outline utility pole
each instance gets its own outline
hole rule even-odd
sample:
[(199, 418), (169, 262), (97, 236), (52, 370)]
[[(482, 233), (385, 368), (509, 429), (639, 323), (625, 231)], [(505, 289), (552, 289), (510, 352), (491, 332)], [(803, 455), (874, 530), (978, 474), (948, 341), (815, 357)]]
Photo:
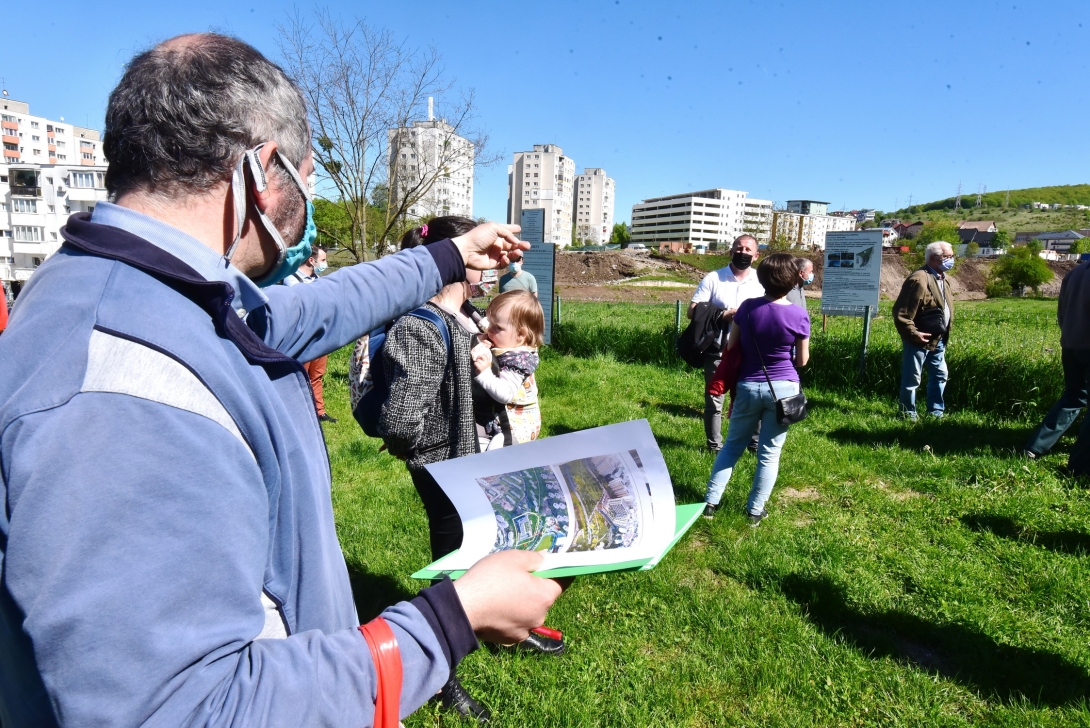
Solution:
[(1006, 196), (1004, 205), (1004, 209), (1008, 209), (1009, 207), (1010, 190), (1008, 189), (1006, 192)]
[(976, 197), (975, 208), (980, 208), (982, 205), (982, 196), (981, 187), (978, 183), (978, 192)]
[(961, 200), (962, 184), (963, 183), (959, 182), (955, 204), (954, 210), (961, 210)]

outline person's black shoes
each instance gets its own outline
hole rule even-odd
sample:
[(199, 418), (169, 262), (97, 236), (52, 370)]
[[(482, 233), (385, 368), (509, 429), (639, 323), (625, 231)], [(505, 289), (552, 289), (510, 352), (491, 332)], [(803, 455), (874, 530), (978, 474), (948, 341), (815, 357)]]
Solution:
[(464, 716), (474, 718), (480, 723), (485, 723), (490, 721), (491, 716), (488, 710), (469, 695), (456, 676), (450, 678), (440, 691), (438, 697), (440, 704), (446, 709), (456, 711)]
[(756, 454), (758, 450), (758, 441), (751, 441), (747, 444), (746, 449), (750, 452)]
[(718, 505), (709, 503), (705, 503), (705, 508), (703, 512), (703, 517), (706, 519), (710, 519), (714, 518), (715, 513), (718, 508)]
[(556, 639), (533, 632), (531, 632), (527, 638), (521, 642), (515, 644), (515, 648), (521, 651), (532, 652), (555, 656), (561, 655), (566, 652), (566, 643), (561, 639)]
[(324, 413), (318, 416), (319, 421), (324, 422), (332, 423), (336, 423), (339, 421), (335, 418), (334, 418), (327, 413)]
[(768, 515), (767, 510), (763, 509), (759, 514), (748, 514), (749, 525), (754, 528), (758, 526)]

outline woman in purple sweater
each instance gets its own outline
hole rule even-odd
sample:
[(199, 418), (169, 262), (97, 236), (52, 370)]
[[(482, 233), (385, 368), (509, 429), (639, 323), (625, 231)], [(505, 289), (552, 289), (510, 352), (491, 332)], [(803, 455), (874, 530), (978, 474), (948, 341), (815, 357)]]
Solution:
[(728, 337), (727, 349), (741, 346), (742, 357), (727, 439), (717, 457), (707, 487), (704, 517), (713, 518), (735, 465), (759, 425), (758, 462), (746, 508), (751, 525), (756, 526), (768, 515), (764, 507), (777, 479), (780, 454), (787, 436), (787, 427), (777, 421), (775, 400), (762, 367), (762, 358), (776, 396), (781, 399), (797, 394), (800, 386), (796, 368), (807, 364), (810, 323), (806, 310), (789, 302), (786, 294), (798, 283), (798, 269), (793, 257), (786, 254), (773, 254), (762, 261), (757, 270), (757, 277), (765, 291), (765, 296), (744, 301), (735, 315)]

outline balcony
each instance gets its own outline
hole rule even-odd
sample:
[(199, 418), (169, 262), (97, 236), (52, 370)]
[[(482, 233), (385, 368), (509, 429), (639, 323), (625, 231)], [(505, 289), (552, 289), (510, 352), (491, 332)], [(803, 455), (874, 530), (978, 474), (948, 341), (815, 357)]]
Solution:
[(44, 257), (51, 252), (51, 246), (45, 242), (23, 242), (15, 241), (13, 244), (13, 252), (16, 254), (24, 254), (34, 256), (39, 256)]
[(41, 187), (22, 185), (12, 183), (10, 186), (10, 194), (14, 197), (30, 197), (38, 199), (42, 199)]

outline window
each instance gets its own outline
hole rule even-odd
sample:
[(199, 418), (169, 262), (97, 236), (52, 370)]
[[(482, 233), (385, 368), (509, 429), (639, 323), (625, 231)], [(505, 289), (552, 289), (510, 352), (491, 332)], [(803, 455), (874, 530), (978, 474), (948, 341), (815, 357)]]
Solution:
[(93, 162), (94, 156), (94, 155), (90, 153), (84, 152), (81, 153), (82, 158), (88, 160), (92, 160)]
[(40, 141), (40, 137), (37, 135), (32, 135), (32, 141)]
[(31, 121), (31, 128), (36, 129), (40, 128), (39, 127), (39, 122), (35, 121)]
[(0, 116), (0, 120), (5, 121), (11, 123), (17, 123), (16, 117), (9, 115), (5, 114)]
[(34, 149), (33, 152), (34, 155), (40, 156), (41, 154), (41, 150), (39, 149)]
[(50, 232), (51, 240), (56, 241), (58, 238), (58, 234), (55, 232)]
[(66, 143), (62, 140), (56, 140), (55, 146), (60, 147), (65, 147)]
[(29, 242), (42, 242), (42, 228), (33, 226), (20, 226), (16, 225), (14, 228), (14, 238), (16, 241)]
[(57, 126), (59, 127), (56, 127), (56, 133), (60, 134), (64, 134), (65, 133), (65, 129), (61, 127)]
[(42, 261), (42, 259), (38, 257), (33, 257), (32, 260), (34, 267), (37, 267), (41, 265)]
[(54, 131), (54, 127), (51, 125), (47, 125), (46, 129), (48, 133), (49, 132), (53, 132)]
[(58, 154), (56, 158), (60, 161), (66, 161), (66, 155), (62, 154)]
[(48, 211), (50, 213), (54, 213), (55, 211), (55, 206), (53, 205), (47, 205)]
[(18, 198), (14, 198), (11, 200), (12, 208), (12, 212), (25, 213), (37, 213), (37, 201)]
[(78, 188), (94, 188), (94, 173), (73, 172), (71, 176), (71, 186)]
[(53, 185), (53, 177), (47, 175), (46, 180), (49, 185)]

